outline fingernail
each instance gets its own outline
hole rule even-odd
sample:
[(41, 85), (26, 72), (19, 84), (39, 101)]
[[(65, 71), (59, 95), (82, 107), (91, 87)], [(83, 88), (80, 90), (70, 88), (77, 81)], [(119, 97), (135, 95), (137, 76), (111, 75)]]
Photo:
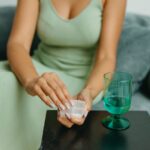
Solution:
[(69, 104), (71, 108), (73, 106), (71, 102), (71, 99), (69, 99)]
[(68, 118), (71, 119), (70, 114), (69, 113), (65, 113)]
[(65, 103), (66, 106), (69, 110), (71, 107), (69, 103)]
[(86, 118), (88, 114), (88, 112), (87, 110), (84, 114), (85, 119)]
[(52, 108), (55, 108), (55, 106), (53, 102), (52, 102), (48, 105)]
[(56, 107), (54, 103), (51, 103), (51, 105), (54, 109)]
[(49, 107), (52, 108), (53, 108), (52, 104), (49, 104)]
[(60, 109), (65, 110), (65, 107), (61, 104), (59, 104)]

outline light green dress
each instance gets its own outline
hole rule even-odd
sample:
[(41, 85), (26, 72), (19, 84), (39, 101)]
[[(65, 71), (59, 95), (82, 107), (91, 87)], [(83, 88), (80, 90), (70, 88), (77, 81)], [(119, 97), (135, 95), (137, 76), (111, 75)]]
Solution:
[[(95, 56), (95, 53), (99, 38), (101, 29), (102, 9), (101, 0), (93, 0), (83, 9), (79, 15), (70, 20), (66, 20), (59, 16), (55, 8), (50, 0), (40, 0), (40, 11), (37, 26), (37, 30), (41, 41), (37, 49), (32, 57), (33, 63), (37, 70), (39, 74), (46, 72), (54, 72), (58, 74), (60, 78), (64, 81), (69, 91), (72, 95), (76, 95), (84, 86), (88, 76), (92, 68)], [(42, 136), (46, 110), (51, 109), (43, 103), (37, 96), (33, 97), (27, 94), (27, 93), (23, 88), (10, 68), (8, 61), (2, 61), (0, 64), (0, 150), (36, 150), (39, 148)], [(94, 104), (101, 100), (102, 92), (94, 99)]]

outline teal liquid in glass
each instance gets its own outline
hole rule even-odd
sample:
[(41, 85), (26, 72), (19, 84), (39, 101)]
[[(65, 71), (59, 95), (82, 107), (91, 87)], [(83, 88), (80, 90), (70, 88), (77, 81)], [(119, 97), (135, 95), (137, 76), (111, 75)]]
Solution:
[(107, 111), (112, 114), (123, 114), (127, 112), (128, 112), (129, 109), (131, 104), (130, 98), (124, 97), (113, 96), (111, 97), (105, 97), (104, 100), (104, 106)]

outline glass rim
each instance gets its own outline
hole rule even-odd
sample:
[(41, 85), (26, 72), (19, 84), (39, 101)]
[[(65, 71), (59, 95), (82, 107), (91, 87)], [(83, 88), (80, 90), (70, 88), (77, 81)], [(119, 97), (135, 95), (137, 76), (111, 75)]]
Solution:
[[(133, 78), (131, 74), (127, 72), (119, 71), (111, 71), (113, 72), (109, 71), (111, 72), (104, 73), (103, 77), (104, 75), (104, 79), (111, 81), (111, 79), (106, 76), (110, 74), (116, 74), (114, 73), (120, 74), (124, 74), (128, 76), (129, 77), (131, 78), (129, 80), (125, 79), (119, 82), (125, 83), (127, 82), (131, 82)], [(117, 81), (117, 80), (116, 79), (116, 81)]]

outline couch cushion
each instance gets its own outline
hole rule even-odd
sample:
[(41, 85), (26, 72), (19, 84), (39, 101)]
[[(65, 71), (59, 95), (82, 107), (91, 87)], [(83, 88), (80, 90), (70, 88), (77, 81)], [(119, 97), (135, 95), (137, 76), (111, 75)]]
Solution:
[(149, 43), (150, 35), (150, 17), (148, 16), (139, 15), (135, 14), (127, 14), (126, 17), (121, 35), (120, 41), (118, 46), (117, 65), (116, 69), (122, 71), (131, 73), (133, 77), (133, 92), (137, 91), (141, 85), (142, 85), (143, 81), (148, 74), (150, 70), (150, 41)]

